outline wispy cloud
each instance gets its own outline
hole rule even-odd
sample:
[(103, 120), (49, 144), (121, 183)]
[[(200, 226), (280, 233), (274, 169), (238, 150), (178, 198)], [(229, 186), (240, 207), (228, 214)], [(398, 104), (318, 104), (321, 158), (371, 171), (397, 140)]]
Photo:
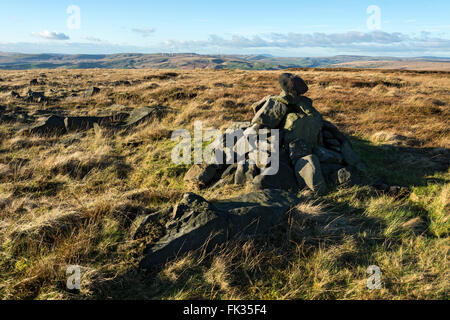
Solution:
[(89, 36), (85, 36), (84, 38), (83, 36), (83, 39), (91, 42), (96, 42), (98, 43), (103, 41), (102, 39), (94, 37)]
[(352, 50), (363, 49), (367, 50), (388, 49), (398, 50), (431, 49), (450, 49), (450, 39), (445, 39), (434, 37), (428, 33), (422, 33), (418, 36), (412, 36), (401, 33), (390, 33), (379, 31), (367, 32), (369, 33), (359, 32), (333, 33), (332, 34), (322, 33), (305, 34), (295, 33), (290, 33), (286, 34), (276, 33), (257, 35), (250, 37), (235, 35), (227, 39), (217, 35), (212, 35), (206, 40), (186, 41), (166, 40), (164, 44), (169, 47), (181, 49), (186, 48), (195, 48), (216, 47), (240, 49), (265, 48), (297, 49), (304, 48), (330, 48), (346, 50)]
[(53, 40), (69, 40), (70, 38), (70, 37), (63, 33), (52, 31), (44, 30), (46, 31), (40, 32), (33, 32), (32, 35), (36, 37), (39, 37), (44, 39)]
[(139, 34), (144, 37), (147, 37), (153, 34), (156, 30), (153, 28), (133, 28), (132, 31)]

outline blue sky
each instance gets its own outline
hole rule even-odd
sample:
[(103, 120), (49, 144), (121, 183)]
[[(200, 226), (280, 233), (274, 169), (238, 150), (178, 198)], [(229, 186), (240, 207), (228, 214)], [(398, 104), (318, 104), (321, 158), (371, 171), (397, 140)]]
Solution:
[[(34, 1), (3, 1), (0, 5), (0, 51), (35, 53), (53, 53), (188, 52), (223, 54), (243, 54), (266, 53), (281, 56), (324, 56), (340, 54), (411, 56), (450, 56), (450, 0), (437, 0), (426, 2), (414, 0), (406, 1), (323, 0), (319, 1), (283, 0), (246, 0), (210, 1), (198, 0), (146, 1), (130, 0), (126, 1), (46, 0)], [(80, 20), (66, 10), (73, 4), (80, 9)], [(80, 21), (79, 26), (69, 27), (67, 21), (72, 16), (72, 22)], [(368, 6), (376, 6), (376, 11), (367, 12)]]

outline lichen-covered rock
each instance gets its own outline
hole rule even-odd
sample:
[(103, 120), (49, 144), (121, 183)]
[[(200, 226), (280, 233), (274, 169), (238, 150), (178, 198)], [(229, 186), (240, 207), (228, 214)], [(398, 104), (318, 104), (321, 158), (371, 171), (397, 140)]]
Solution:
[(319, 133), (321, 129), (321, 123), (319, 119), (313, 116), (308, 116), (304, 113), (290, 113), (287, 117), (284, 124), (284, 145), (289, 146), (290, 143), (299, 139), (301, 139), (311, 146), (315, 146), (318, 145), (319, 137)]
[(310, 155), (297, 161), (295, 169), (296, 176), (300, 186), (304, 183), (308, 186), (309, 189), (315, 192), (320, 195), (324, 195), (327, 191), (326, 183), (321, 170), (320, 162), (317, 156), (313, 155)]
[[(203, 198), (192, 193), (185, 194), (181, 202), (173, 210), (173, 220), (166, 225), (166, 235), (153, 244), (146, 248), (144, 257), (139, 264), (141, 268), (146, 269), (159, 265), (176, 256), (203, 247), (207, 252), (215, 246), (228, 240), (243, 238), (267, 232), (279, 222), (287, 211), (299, 202), (298, 198), (292, 194), (277, 190), (264, 190), (262, 191), (254, 192), (235, 198), (214, 203), (210, 203)], [(149, 219), (155, 219), (152, 215)]]
[(283, 103), (273, 98), (269, 98), (264, 105), (256, 114), (252, 121), (252, 124), (259, 124), (271, 129), (277, 128), (284, 118), (288, 111), (287, 106)]
[(308, 87), (304, 80), (298, 76), (290, 73), (285, 73), (279, 76), (279, 83), (282, 89), (283, 90), (287, 93), (294, 96), (299, 96), (304, 94), (308, 91)]

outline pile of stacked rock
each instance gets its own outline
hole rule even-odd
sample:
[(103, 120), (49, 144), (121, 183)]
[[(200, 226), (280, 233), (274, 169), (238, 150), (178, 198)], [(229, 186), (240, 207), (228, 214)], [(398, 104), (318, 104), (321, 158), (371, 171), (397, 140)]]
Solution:
[[(312, 100), (303, 95), (309, 90), (307, 84), (299, 77), (293, 74), (285, 73), (280, 76), (279, 82), (283, 91), (280, 95), (266, 97), (252, 106), (255, 115), (249, 126), (232, 131), (228, 130), (223, 136), (223, 141), (229, 141), (226, 136), (231, 136), (237, 140), (233, 148), (223, 148), (229, 162), (230, 157), (235, 164), (225, 165), (210, 164), (206, 165), (194, 165), (185, 176), (186, 183), (200, 187), (212, 186), (216, 187), (232, 183), (239, 185), (250, 183), (255, 190), (272, 189), (280, 189), (294, 192), (307, 187), (318, 194), (323, 195), (330, 185), (355, 183), (359, 172), (364, 170), (364, 165), (353, 150), (352, 145), (348, 138), (331, 123), (323, 119), (321, 114), (313, 107)], [(266, 140), (258, 140), (252, 143), (248, 132), (261, 132), (262, 129), (278, 129), (279, 134), (273, 135), (269, 134)], [(268, 159), (273, 159), (277, 158), (279, 170), (274, 174), (267, 174), (267, 170), (273, 170), (273, 164), (269, 161), (261, 161), (261, 143), (269, 145), (267, 153), (263, 158)], [(256, 159), (250, 155), (257, 154)]]

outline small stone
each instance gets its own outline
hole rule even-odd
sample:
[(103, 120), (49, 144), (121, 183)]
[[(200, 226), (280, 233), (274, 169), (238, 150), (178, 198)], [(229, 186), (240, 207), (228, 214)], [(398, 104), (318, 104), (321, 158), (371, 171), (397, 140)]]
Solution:
[(184, 181), (188, 184), (200, 189), (206, 187), (216, 178), (217, 172), (217, 165), (199, 165), (195, 164), (197, 165), (192, 166), (185, 176)]
[(234, 184), (237, 185), (241, 185), (241, 186), (245, 185), (246, 180), (246, 176), (245, 173), (248, 165), (246, 164), (238, 164), (235, 174)]
[(304, 182), (308, 187), (309, 189), (315, 192), (319, 195), (323, 195), (327, 192), (327, 188), (326, 183), (321, 170), (320, 163), (318, 157), (314, 155), (310, 155), (301, 159), (296, 162), (295, 171), (299, 185), (302, 185)]
[(86, 97), (91, 97), (101, 92), (100, 88), (96, 87), (91, 87), (87, 90), (86, 91), (84, 95)]

